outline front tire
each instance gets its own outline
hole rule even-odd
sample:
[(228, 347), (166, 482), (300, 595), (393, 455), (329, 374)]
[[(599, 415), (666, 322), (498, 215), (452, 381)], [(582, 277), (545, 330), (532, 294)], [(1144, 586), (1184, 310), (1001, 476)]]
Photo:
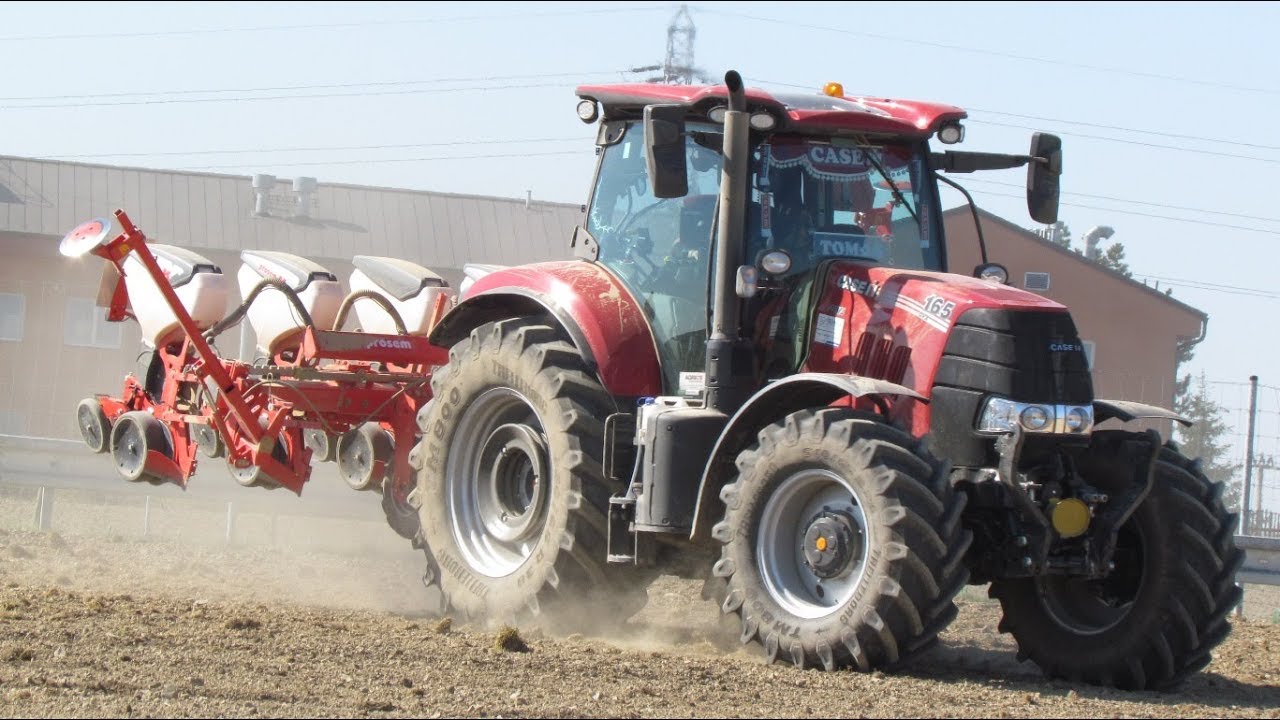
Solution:
[(621, 622), (643, 606), (645, 569), (606, 564), (608, 500), (618, 490), (603, 474), (604, 418), (612, 411), (612, 399), (587, 369), (579, 352), (554, 328), (527, 317), (486, 324), (451, 349), (448, 364), (433, 377), (433, 397), (423, 425), (424, 460), (418, 478), (421, 524), (426, 544), (440, 568), (439, 581), (449, 606), (471, 619), (505, 620), (549, 613), (558, 620), (572, 618), (581, 629), (584, 616), (572, 617), (573, 609), (593, 608), (600, 620)]
[[(1238, 604), (1242, 592), (1233, 579), (1245, 556), (1234, 546), (1235, 515), (1228, 512), (1221, 501), (1222, 485), (1209, 480), (1194, 462), (1167, 445), (1158, 453), (1153, 489), (1120, 530), (1112, 573), (1099, 581), (1057, 577), (993, 581), (989, 593), (1001, 603), (1004, 615), (999, 629), (1012, 634), (1019, 645), (1019, 659), (1031, 659), (1049, 676), (1132, 690), (1170, 688), (1211, 662), (1211, 650), (1229, 635), (1228, 612)], [(1132, 469), (1118, 462), (1123, 444), (1143, 436), (1125, 431), (1095, 432), (1089, 452), (1078, 463), (1086, 482), (1115, 496), (1131, 482)]]
[(929, 456), (915, 439), (867, 415), (842, 408), (798, 411), (759, 432), (758, 444), (738, 454), (738, 478), (720, 492), (728, 511), (712, 533), (724, 546), (713, 573), (726, 580), (721, 611), (739, 616), (742, 643), (761, 642), (770, 662), (781, 658), (801, 667), (819, 665), (828, 670), (851, 667), (864, 671), (896, 665), (931, 645), (957, 613), (953, 600), (969, 576), (962, 561), (972, 535), (960, 523), (966, 497), (950, 488), (945, 465)]

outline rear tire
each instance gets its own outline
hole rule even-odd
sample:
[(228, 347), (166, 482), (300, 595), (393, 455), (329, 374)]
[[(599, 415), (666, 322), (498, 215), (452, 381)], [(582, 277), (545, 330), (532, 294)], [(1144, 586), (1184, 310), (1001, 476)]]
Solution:
[(959, 522), (967, 496), (954, 492), (947, 479), (946, 465), (929, 456), (915, 439), (869, 416), (845, 409), (799, 410), (758, 433), (758, 444), (738, 454), (738, 476), (720, 495), (727, 507), (726, 518), (715, 526), (712, 535), (724, 545), (713, 573), (727, 581), (722, 594), (711, 587), (706, 594), (722, 597), (722, 612), (738, 615), (742, 643), (761, 642), (770, 662), (781, 659), (800, 667), (819, 666), (829, 670), (850, 667), (863, 671), (892, 667), (930, 646), (958, 612), (952, 600), (965, 584), (969, 573), (962, 561), (972, 536)]
[(425, 417), (418, 495), (424, 540), (440, 568), (440, 585), (450, 607), (470, 618), (502, 621), (540, 615), (567, 620), (580, 629), (594, 621), (619, 624), (644, 605), (646, 581), (654, 575), (649, 570), (606, 563), (608, 500), (621, 486), (603, 477), (603, 422), (613, 406), (612, 399), (588, 370), (579, 352), (555, 329), (534, 319), (520, 318), (485, 324), (451, 349), (449, 363), (433, 377), (433, 398)]
[[(1108, 578), (1092, 581), (1065, 579), (1059, 577), (993, 581), (989, 594), (1000, 601), (1004, 615), (1000, 629), (1013, 635), (1019, 646), (1019, 659), (1031, 659), (1049, 676), (1132, 690), (1168, 689), (1209, 664), (1212, 650), (1231, 630), (1226, 615), (1240, 602), (1241, 594), (1234, 577), (1245, 556), (1234, 545), (1235, 516), (1221, 502), (1222, 484), (1210, 481), (1193, 462), (1167, 444), (1158, 455), (1153, 489), (1121, 529), (1115, 557), (1116, 568)], [(1088, 483), (1113, 495), (1131, 483), (1132, 469), (1115, 463), (1120, 444), (1142, 435), (1123, 431), (1095, 432), (1089, 453), (1081, 458), (1079, 470)]]

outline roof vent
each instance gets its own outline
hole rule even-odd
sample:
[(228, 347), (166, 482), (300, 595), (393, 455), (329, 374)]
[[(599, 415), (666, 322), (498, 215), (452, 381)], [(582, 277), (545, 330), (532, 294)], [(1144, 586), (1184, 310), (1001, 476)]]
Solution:
[(304, 218), (309, 217), (312, 198), (317, 188), (317, 182), (315, 178), (309, 177), (298, 177), (293, 180), (292, 188), (296, 196), (296, 204), (294, 212), (294, 217)]
[(1047, 291), (1050, 287), (1050, 273), (1044, 272), (1026, 272), (1024, 278), (1024, 288), (1028, 290), (1039, 291)]
[(261, 217), (266, 217), (270, 216), (268, 204), (268, 196), (271, 190), (276, 185), (276, 177), (266, 174), (257, 174), (252, 177), (252, 186), (255, 196), (255, 200), (254, 215)]

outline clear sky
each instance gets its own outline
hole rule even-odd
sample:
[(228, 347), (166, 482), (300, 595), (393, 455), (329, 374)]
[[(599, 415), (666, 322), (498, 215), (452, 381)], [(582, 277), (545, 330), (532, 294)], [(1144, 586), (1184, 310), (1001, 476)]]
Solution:
[[(675, 3), (7, 3), (0, 4), (0, 154), (53, 157), (134, 166), (313, 176), (324, 182), (345, 182), (572, 202), (585, 202), (593, 161), (590, 130), (574, 117), (574, 85), (645, 78), (625, 70), (661, 62)], [(965, 149), (1023, 153), (1033, 129), (1060, 133), (1065, 151), (1062, 216), (1078, 239), (1094, 225), (1112, 225), (1136, 276), (1174, 288), (1175, 297), (1210, 314), (1209, 332), (1193, 363), (1242, 433), (1248, 375), (1261, 376), (1259, 450), (1280, 456), (1280, 336), (1277, 330), (1280, 215), (1270, 183), (1280, 169), (1280, 79), (1275, 51), (1278, 3), (887, 3), (692, 3), (697, 64), (714, 77), (737, 68), (751, 85), (819, 89), (825, 81), (841, 81), (849, 93), (930, 100), (964, 106), (970, 113)], [(1030, 227), (1021, 193), (1024, 170), (959, 176), (989, 211)], [(1267, 505), (1280, 508), (1280, 471), (1273, 472)]]

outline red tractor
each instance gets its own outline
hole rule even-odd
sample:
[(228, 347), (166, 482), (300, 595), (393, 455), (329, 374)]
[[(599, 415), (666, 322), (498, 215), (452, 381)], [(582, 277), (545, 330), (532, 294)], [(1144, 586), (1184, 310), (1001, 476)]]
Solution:
[(1233, 578), (1241, 562), (1219, 486), (1154, 431), (1098, 430), (1103, 421), (1177, 417), (1166, 409), (1095, 398), (1082, 344), (1066, 307), (1007, 285), (1005, 268), (985, 261), (970, 274), (949, 273), (938, 189), (941, 173), (1027, 166), (1029, 212), (1039, 223), (1056, 221), (1062, 146), (1056, 136), (1036, 134), (1028, 156), (930, 150), (929, 140), (961, 141), (963, 110), (936, 104), (844, 96), (837, 84), (814, 96), (746, 90), (735, 72), (720, 86), (607, 85), (578, 87), (580, 119), (598, 125), (598, 166), (585, 221), (572, 242), (582, 260), (500, 269), (479, 279), (429, 336), (450, 358), (432, 377), (433, 400), (423, 413), (417, 488), (408, 500), (418, 509), (435, 580), (454, 610), (475, 618), (565, 612), (589, 600), (621, 621), (642, 605), (645, 584), (658, 572), (709, 575), (705, 592), (738, 620), (742, 643), (762, 643), (768, 659), (831, 669), (892, 667), (929, 646), (956, 615), (953, 599), (966, 583), (989, 583), (1020, 652), (1050, 675), (1133, 689), (1168, 687), (1207, 663), (1241, 594)]
[[(1241, 595), (1234, 576), (1243, 559), (1218, 485), (1154, 431), (1097, 428), (1147, 417), (1186, 422), (1163, 408), (1095, 398), (1082, 344), (1066, 307), (1007, 285), (1007, 270), (986, 260), (969, 274), (949, 273), (938, 188), (943, 174), (1027, 166), (1029, 214), (1043, 224), (1056, 221), (1062, 144), (1054, 135), (1036, 134), (1026, 156), (930, 149), (963, 140), (963, 110), (944, 105), (846, 96), (838, 84), (812, 96), (747, 90), (732, 71), (721, 86), (608, 85), (579, 87), (578, 117), (597, 126), (598, 166), (585, 222), (572, 238), (579, 260), (506, 268), (470, 268), (462, 297), (453, 307), (433, 273), (395, 258), (355, 258), (363, 288), (341, 302), (335, 278), (305, 259), (274, 253), (245, 253), (240, 279), (246, 302), (225, 318), (225, 282), (212, 264), (149, 244), (121, 211), (115, 240), (102, 223), (84, 225), (63, 241), (68, 255), (91, 251), (109, 260), (110, 319), (136, 315), (156, 350), (145, 383), (129, 379), (122, 399), (100, 396), (81, 405), (79, 419), (91, 448), (109, 449), (126, 478), (185, 484), (196, 465), (194, 446), (224, 451), (238, 481), (300, 491), (314, 461), (336, 442), (344, 476), (355, 489), (380, 490), (391, 526), (427, 552), (427, 584), (437, 586), (451, 611), (482, 620), (544, 614), (580, 624), (590, 617), (622, 622), (644, 604), (647, 584), (660, 572), (705, 579), (704, 592), (735, 620), (743, 643), (760, 643), (770, 661), (863, 671), (896, 666), (930, 646), (957, 613), (953, 599), (966, 583), (989, 584), (1020, 651), (1052, 676), (1135, 689), (1169, 687), (1207, 664)], [(255, 326), (265, 361), (252, 364), (219, 358), (209, 340), (247, 315)], [(366, 297), (363, 333), (342, 332), (344, 305)]]

